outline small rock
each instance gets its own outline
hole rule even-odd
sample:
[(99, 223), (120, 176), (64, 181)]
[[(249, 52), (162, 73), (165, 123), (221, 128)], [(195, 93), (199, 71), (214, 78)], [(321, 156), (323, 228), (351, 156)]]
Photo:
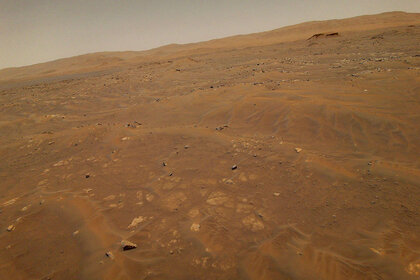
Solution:
[(277, 197), (281, 195), (280, 194), (279, 192), (274, 192), (273, 195)]
[(131, 242), (126, 240), (122, 240), (121, 242), (121, 246), (123, 250), (123, 251), (130, 250), (137, 248), (137, 245)]
[(233, 170), (235, 170), (239, 167), (237, 165), (233, 165), (231, 168)]
[(79, 234), (79, 230), (77, 230), (73, 232), (72, 235), (75, 236)]
[(298, 154), (299, 153), (303, 150), (300, 148), (295, 148), (295, 150)]
[(115, 258), (112, 252), (109, 251), (105, 253), (106, 256), (112, 260), (116, 259)]
[(192, 224), (190, 229), (192, 230), (190, 231), (198, 232), (200, 229), (200, 224), (195, 223), (193, 224)]
[(90, 178), (90, 175), (88, 174), (84, 176), (86, 177), (84, 178)]
[(146, 194), (146, 199), (149, 203), (150, 202), (154, 199), (154, 195), (150, 193), (148, 194)]
[(15, 226), (14, 225), (10, 225), (7, 227), (7, 231), (10, 232), (14, 230), (15, 228)]
[(185, 145), (184, 148), (184, 149), (188, 149), (190, 146), (189, 145)]
[(166, 162), (162, 162), (162, 166), (165, 166), (163, 167), (167, 166), (167, 163)]

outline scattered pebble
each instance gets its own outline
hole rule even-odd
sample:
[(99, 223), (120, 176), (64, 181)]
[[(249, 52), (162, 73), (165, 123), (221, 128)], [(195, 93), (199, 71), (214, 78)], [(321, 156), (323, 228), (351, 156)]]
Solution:
[(10, 232), (14, 230), (15, 229), (15, 225), (10, 225), (7, 227), (7, 231)]
[(113, 253), (109, 251), (105, 253), (106, 256), (112, 260), (116, 259), (115, 258)]
[(190, 231), (198, 232), (200, 229), (200, 224), (194, 223), (192, 224), (190, 229), (192, 230)]

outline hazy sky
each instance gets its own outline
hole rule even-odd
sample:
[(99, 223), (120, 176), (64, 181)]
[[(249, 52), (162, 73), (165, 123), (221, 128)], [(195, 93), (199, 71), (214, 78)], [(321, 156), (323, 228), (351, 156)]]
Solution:
[(171, 43), (184, 43), (200, 41), (228, 36), (269, 30), (306, 21), (339, 18), (397, 10), (411, 12), (420, 12), (420, 0), (244, 0), (114, 0), (0, 0), (0, 68), (25, 65), (92, 52), (126, 50), (143, 50)]

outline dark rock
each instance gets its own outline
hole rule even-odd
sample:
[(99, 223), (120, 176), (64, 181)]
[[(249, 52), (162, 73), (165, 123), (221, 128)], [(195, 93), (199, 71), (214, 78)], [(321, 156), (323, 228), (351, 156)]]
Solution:
[(121, 242), (121, 246), (123, 250), (124, 251), (131, 250), (137, 248), (137, 245), (131, 242), (126, 240), (122, 240)]
[(109, 251), (110, 252), (106, 252), (105, 255), (112, 260), (114, 260), (115, 257), (114, 257), (113, 253)]

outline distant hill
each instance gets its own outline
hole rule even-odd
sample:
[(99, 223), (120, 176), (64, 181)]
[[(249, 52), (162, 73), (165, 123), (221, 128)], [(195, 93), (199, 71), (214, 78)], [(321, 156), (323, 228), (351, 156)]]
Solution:
[(337, 32), (342, 33), (378, 29), (397, 26), (420, 24), (420, 13), (390, 12), (374, 15), (368, 15), (336, 20), (318, 21), (313, 21), (285, 27), (265, 32), (243, 35), (239, 35), (197, 43), (185, 44), (173, 44), (145, 51), (105, 52), (93, 53), (27, 66), (12, 68), (8, 68), (0, 70), (0, 83), (12, 82), (29, 81), (35, 79), (56, 77), (59, 76), (100, 71), (111, 69), (148, 61), (150, 60), (169, 59), (181, 56), (204, 53), (218, 49), (233, 49), (267, 45), (273, 44), (307, 39), (315, 34)]

